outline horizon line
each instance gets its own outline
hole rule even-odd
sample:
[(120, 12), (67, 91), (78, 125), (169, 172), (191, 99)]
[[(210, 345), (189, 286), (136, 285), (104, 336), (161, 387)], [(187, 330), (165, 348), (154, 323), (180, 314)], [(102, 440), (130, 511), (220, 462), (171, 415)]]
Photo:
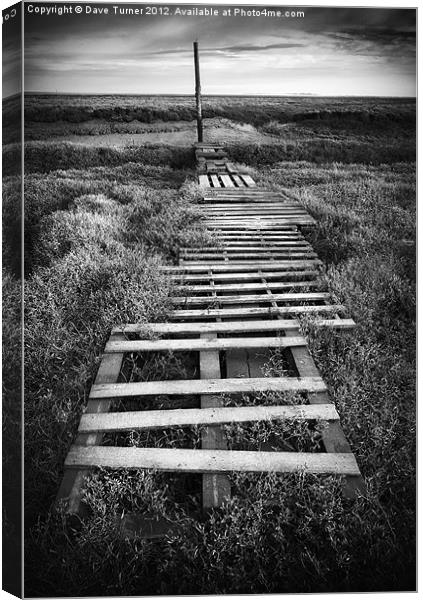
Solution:
[[(205, 97), (273, 97), (277, 98), (290, 97), (336, 98), (386, 98), (417, 99), (417, 95), (393, 95), (383, 94), (379, 95), (363, 94), (317, 94), (309, 92), (299, 93), (292, 92), (281, 94), (250, 94), (224, 93), (219, 94), (207, 93), (201, 95)], [(146, 93), (124, 92), (117, 93), (115, 92), (67, 92), (59, 91), (55, 92), (43, 91), (22, 91), (8, 96), (4, 96), (3, 101), (21, 95), (40, 95), (63, 96), (136, 96), (147, 97), (151, 96), (172, 97), (190, 97), (195, 98), (195, 93), (162, 93), (154, 92)]]

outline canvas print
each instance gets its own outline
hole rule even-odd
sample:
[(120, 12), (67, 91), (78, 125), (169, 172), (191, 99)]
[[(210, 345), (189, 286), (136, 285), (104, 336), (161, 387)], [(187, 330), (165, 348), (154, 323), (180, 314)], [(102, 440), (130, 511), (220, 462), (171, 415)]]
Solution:
[(416, 8), (249, 5), (30, 1), (3, 10), (3, 559), (3, 588), (19, 597), (87, 597), (372, 592), (414, 591), (416, 587), (415, 507), (416, 211)]

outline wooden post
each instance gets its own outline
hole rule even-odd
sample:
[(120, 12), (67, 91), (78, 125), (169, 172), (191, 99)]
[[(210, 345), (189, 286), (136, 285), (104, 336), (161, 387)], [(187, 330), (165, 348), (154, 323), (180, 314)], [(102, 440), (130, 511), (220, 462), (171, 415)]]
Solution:
[(200, 72), (199, 63), (198, 46), (198, 42), (194, 40), (193, 44), (194, 52), (195, 76), (195, 94), (196, 98), (197, 120), (197, 124), (198, 142), (203, 142), (203, 135), (202, 112), (201, 95)]

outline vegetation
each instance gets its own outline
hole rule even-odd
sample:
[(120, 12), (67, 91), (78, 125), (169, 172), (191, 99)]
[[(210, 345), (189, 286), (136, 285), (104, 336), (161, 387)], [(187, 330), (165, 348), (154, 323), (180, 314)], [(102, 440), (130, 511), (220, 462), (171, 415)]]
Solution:
[[(35, 596), (387, 591), (415, 589), (415, 338), (415, 155), (412, 108), (401, 135), (397, 125), (404, 117), (404, 101), (334, 100), (331, 109), (362, 113), (371, 109), (381, 117), (368, 120), (365, 130), (352, 118), (309, 119), (328, 143), (313, 145), (312, 129), (291, 129), (294, 149), (289, 150), (267, 99), (263, 104), (277, 140), (273, 146), (229, 145), (231, 157), (254, 168), (258, 183), (298, 196), (319, 224), (306, 234), (325, 264), (325, 273), (335, 300), (343, 303), (358, 325), (352, 333), (336, 333), (315, 328), (311, 319), (302, 322), (313, 354), (340, 413), (343, 426), (366, 481), (367, 495), (355, 501), (344, 499), (340, 479), (297, 475), (232, 475), (232, 501), (204, 518), (200, 516), (200, 478), (160, 473), (94, 471), (83, 494), (91, 514), (76, 528), (70, 527), (63, 512), (50, 510), (62, 476), (63, 460), (72, 441), (105, 342), (113, 326), (123, 322), (165, 319), (171, 287), (157, 269), (159, 262), (175, 260), (180, 244), (207, 245), (210, 241), (200, 226), (198, 211), (192, 205), (199, 191), (192, 183), (192, 152), (167, 147), (107, 149), (53, 143), (29, 145), (25, 183), (26, 269), (26, 408), (25, 419), (26, 491), (26, 595)], [(314, 448), (320, 444), (320, 433), (295, 424), (226, 427), (227, 440), (234, 449), (272, 442), (282, 448)], [(4, 281), (7, 306), (15, 307), (19, 293), (16, 226), (19, 222), (13, 189), (17, 181), (12, 159), (8, 157), (4, 190)], [(127, 359), (121, 376), (133, 380), (192, 375), (197, 365), (190, 356), (158, 355), (146, 362)], [(124, 513), (144, 512), (179, 525), (169, 537), (156, 540), (122, 539), (117, 524)], [(119, 444), (197, 447), (202, 429), (123, 435)], [(288, 99), (278, 111), (316, 112), (320, 99)], [(11, 333), (7, 347), (6, 378), (19, 364), (18, 338)], [(267, 367), (274, 374), (287, 368), (283, 355), (273, 354)], [(17, 311), (5, 311), (5, 332), (16, 332)], [(243, 401), (273, 403), (272, 395)], [(221, 99), (223, 109), (231, 103), (242, 109), (241, 102)], [(105, 99), (89, 100), (96, 107)], [(71, 99), (77, 110), (81, 99)]]

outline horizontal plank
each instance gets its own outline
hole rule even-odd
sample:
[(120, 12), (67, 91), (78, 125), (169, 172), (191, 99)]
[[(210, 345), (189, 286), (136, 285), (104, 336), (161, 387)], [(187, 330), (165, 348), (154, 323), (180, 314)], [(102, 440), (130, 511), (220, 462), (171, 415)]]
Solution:
[(229, 252), (224, 249), (219, 252), (213, 252), (209, 253), (205, 252), (196, 252), (181, 254), (180, 255), (181, 260), (188, 261), (196, 261), (205, 259), (216, 260), (222, 260), (226, 257), (230, 260), (242, 259), (263, 260), (268, 257), (279, 258), (294, 257), (298, 259), (307, 258), (317, 258), (318, 256), (312, 249), (304, 248), (289, 249), (279, 248), (271, 250), (265, 248), (250, 252), (246, 251), (242, 252)]
[(281, 218), (273, 221), (264, 219), (260, 220), (256, 219), (252, 220), (228, 221), (217, 220), (213, 221), (203, 220), (202, 223), (207, 229), (212, 230), (218, 229), (224, 231), (228, 230), (235, 231), (246, 231), (251, 230), (268, 231), (279, 230), (283, 225), (292, 226), (313, 226), (316, 224), (315, 220), (310, 217), (304, 218)]
[(234, 219), (248, 217), (250, 218), (275, 217), (280, 215), (289, 217), (292, 216), (309, 216), (306, 210), (298, 207), (283, 207), (274, 205), (273, 207), (248, 208), (230, 209), (221, 208), (217, 210), (202, 206), (201, 214), (209, 218), (223, 218)]
[(220, 177), (222, 182), (225, 187), (225, 188), (230, 187), (234, 187), (235, 185), (229, 175), (221, 174)]
[(251, 176), (243, 174), (241, 174), (241, 177), (245, 183), (248, 187), (252, 187), (256, 186), (256, 184), (254, 180), (253, 180)]
[(309, 420), (327, 421), (332, 420), (338, 420), (339, 416), (333, 404), (317, 404), (311, 405), (257, 406), (223, 408), (219, 407), (194, 409), (180, 409), (118, 412), (98, 414), (83, 414), (79, 426), (79, 433), (122, 431), (142, 430), (175, 427), (210, 425), (220, 425), (226, 423), (240, 423), (273, 420), (284, 420), (291, 419), (300, 421)]
[(264, 378), (240, 378), (185, 380), (171, 380), (167, 381), (108, 384), (94, 384), (91, 389), (89, 398), (93, 399), (123, 397), (169, 395), (200, 395), (233, 393), (231, 394), (252, 393), (265, 391), (282, 392), (298, 392), (302, 391), (315, 392), (326, 391), (326, 386), (320, 377), (302, 378), (278, 378)]
[(287, 225), (264, 230), (255, 227), (247, 228), (246, 227), (231, 229), (226, 228), (221, 230), (216, 230), (213, 234), (218, 241), (222, 239), (235, 241), (238, 240), (243, 241), (257, 238), (262, 239), (274, 239), (283, 240), (304, 239), (299, 229), (294, 225)]
[(260, 213), (251, 213), (248, 211), (240, 212), (236, 214), (229, 214), (222, 212), (214, 214), (202, 211), (202, 223), (215, 222), (228, 223), (259, 222), (272, 223), (279, 222), (283, 223), (287, 222), (291, 222), (299, 220), (315, 220), (305, 212), (301, 211), (272, 211), (269, 209)]
[(256, 240), (249, 243), (245, 241), (233, 242), (227, 242), (223, 243), (219, 246), (205, 246), (193, 248), (182, 247), (180, 250), (180, 255), (187, 256), (200, 252), (211, 253), (220, 253), (225, 252), (229, 254), (246, 251), (268, 252), (273, 250), (278, 251), (283, 251), (291, 249), (294, 251), (301, 251), (304, 247), (312, 249), (312, 246), (304, 240), (288, 240), (276, 242), (270, 239), (268, 242), (259, 244)]
[(263, 270), (290, 269), (314, 266), (322, 264), (320, 260), (316, 259), (312, 259), (308, 260), (300, 260), (272, 261), (270, 264), (269, 261), (256, 261), (243, 265), (218, 264), (214, 266), (212, 262), (205, 266), (192, 266), (188, 265), (176, 266), (160, 266), (159, 268), (161, 271), (170, 273), (175, 272), (204, 272), (211, 270), (218, 272), (232, 272), (236, 271), (241, 272), (247, 272), (254, 271), (258, 269)]
[(274, 301), (278, 302), (287, 301), (291, 302), (300, 301), (321, 301), (330, 299), (330, 294), (326, 292), (318, 292), (296, 293), (276, 293), (266, 294), (268, 293), (249, 295), (231, 295), (209, 296), (201, 296), (171, 297), (172, 304), (185, 304), (189, 305), (213, 303), (226, 304), (238, 304), (268, 302)]
[(186, 282), (197, 281), (210, 281), (211, 279), (215, 281), (244, 281), (261, 280), (264, 278), (267, 280), (271, 280), (298, 277), (300, 280), (309, 277), (315, 279), (318, 277), (319, 273), (317, 269), (313, 271), (309, 270), (305, 271), (299, 270), (294, 271), (290, 270), (268, 271), (259, 274), (258, 269), (254, 272), (247, 272), (238, 270), (238, 271), (226, 273), (215, 273), (211, 276), (208, 274), (198, 273), (200, 274), (190, 274), (168, 275), (167, 277), (175, 281), (182, 281)]
[(227, 208), (212, 209), (202, 205), (201, 215), (211, 218), (229, 218), (249, 217), (254, 218), (269, 217), (281, 215), (291, 216), (304, 215), (309, 216), (306, 210), (299, 207), (282, 207), (276, 205), (272, 207), (268, 206), (257, 208), (247, 208), (231, 209)]
[(183, 309), (173, 311), (170, 315), (170, 319), (189, 319), (227, 317), (247, 317), (261, 315), (278, 315), (319, 313), (330, 312), (345, 312), (345, 307), (341, 305), (331, 305), (311, 306), (305, 305), (303, 306), (275, 307), (251, 307), (247, 308), (241, 307), (237, 308), (199, 309)]
[(239, 333), (269, 331), (282, 331), (288, 329), (298, 329), (299, 323), (296, 319), (284, 320), (276, 319), (274, 320), (242, 321), (216, 322), (172, 323), (164, 323), (126, 324), (120, 327), (115, 327), (112, 333), (141, 333), (147, 331), (152, 333), (161, 335), (168, 334), (197, 334), (199, 335), (207, 333)]
[(65, 461), (65, 467), (70, 468), (97, 467), (120, 469), (151, 469), (174, 472), (207, 473), (251, 472), (269, 472), (286, 473), (303, 472), (319, 474), (361, 475), (353, 454), (323, 453), (269, 452), (177, 449), (94, 446), (90, 447), (72, 446)]
[[(300, 327), (299, 321), (293, 318), (288, 320), (277, 319), (271, 320), (242, 321), (210, 322), (164, 323), (148, 323), (142, 324), (138, 323), (126, 324), (112, 329), (113, 334), (120, 333), (124, 334), (133, 333), (142, 335), (146, 332), (159, 335), (178, 335), (176, 334), (199, 335), (209, 333), (240, 333), (270, 331), (280, 331), (295, 330)], [(352, 328), (356, 325), (352, 319), (322, 319), (316, 318), (312, 322), (315, 326), (322, 327), (328, 327), (336, 329), (348, 329)]]
[(318, 260), (318, 255), (314, 253), (272, 253), (266, 254), (264, 253), (251, 256), (240, 256), (228, 255), (227, 257), (223, 256), (212, 256), (201, 258), (194, 257), (181, 258), (179, 262), (181, 267), (205, 266), (206, 267), (211, 266), (214, 268), (219, 265), (233, 265), (237, 266), (250, 265), (267, 260), (269, 265), (283, 261), (288, 261), (292, 262), (302, 260)]
[(225, 338), (203, 339), (184, 339), (136, 340), (114, 341), (110, 341), (106, 344), (105, 351), (107, 353), (143, 352), (188, 351), (221, 350), (236, 349), (271, 348), (285, 348), (297, 346), (306, 346), (306, 339), (302, 337), (291, 337), (287, 338), (281, 337), (257, 337), (255, 338)]
[(260, 282), (246, 283), (230, 283), (226, 284), (204, 285), (175, 286), (176, 290), (182, 291), (186, 291), (186, 293), (199, 293), (203, 292), (204, 294), (216, 292), (217, 293), (235, 291), (243, 292), (247, 291), (264, 290), (276, 290), (296, 288), (301, 288), (316, 287), (319, 283), (311, 281), (286, 281), (282, 282), (268, 282), (264, 283)]

